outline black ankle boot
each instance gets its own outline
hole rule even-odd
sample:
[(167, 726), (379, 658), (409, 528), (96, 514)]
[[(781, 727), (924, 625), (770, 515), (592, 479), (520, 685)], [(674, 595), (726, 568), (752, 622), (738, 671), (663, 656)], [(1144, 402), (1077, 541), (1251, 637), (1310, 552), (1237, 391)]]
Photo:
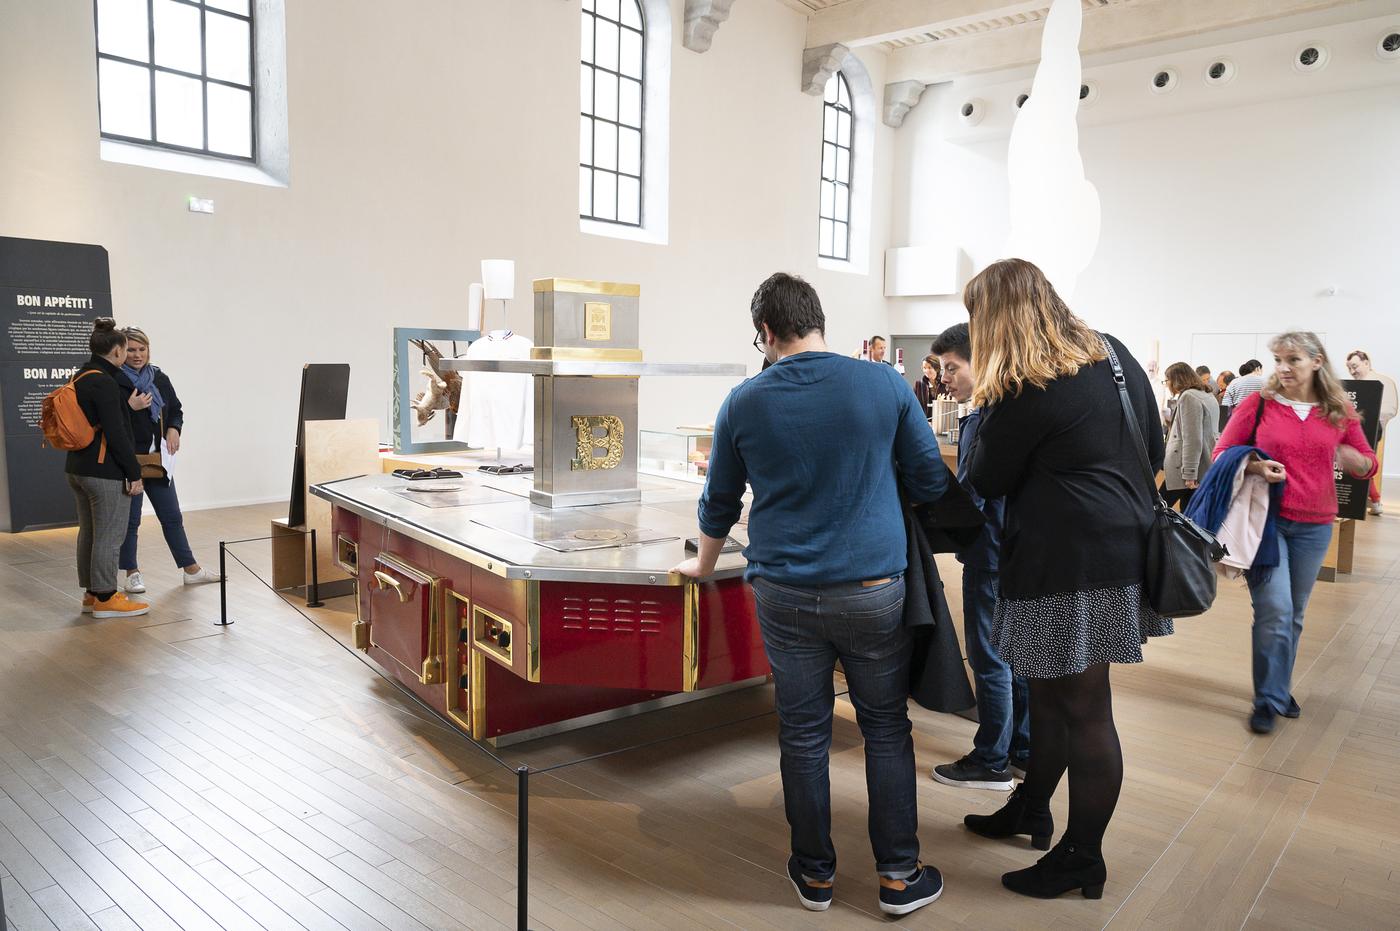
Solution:
[(1079, 845), (1065, 837), (1033, 867), (1004, 874), (1001, 881), (1005, 887), (1019, 894), (1040, 898), (1054, 898), (1065, 892), (1079, 889), (1085, 899), (1102, 899), (1106, 875), (1106, 866), (1099, 847)]
[(1048, 850), (1054, 831), (1053, 819), (1047, 802), (1033, 800), (1026, 797), (1023, 784), (1015, 789), (1004, 806), (992, 815), (966, 815), (963, 821), (968, 829), (982, 836), (992, 838), (1005, 838), (1020, 835), (1030, 835), (1034, 849)]

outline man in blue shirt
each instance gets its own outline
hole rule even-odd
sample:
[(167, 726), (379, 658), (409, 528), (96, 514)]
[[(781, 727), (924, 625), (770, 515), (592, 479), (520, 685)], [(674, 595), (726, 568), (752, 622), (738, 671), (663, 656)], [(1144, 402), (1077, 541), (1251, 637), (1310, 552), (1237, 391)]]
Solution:
[[(1014, 773), (1023, 778), (1029, 751), (1028, 685), (1023, 678), (1014, 676), (991, 640), (997, 590), (999, 549), (1004, 525), (1004, 499), (983, 500), (967, 479), (967, 462), (980, 422), (980, 411), (973, 409), (959, 421), (957, 478), (986, 516), (985, 528), (975, 543), (957, 555), (963, 566), (963, 606), (965, 645), (976, 687), (979, 727), (974, 737), (974, 750), (956, 762), (935, 766), (932, 778), (942, 783), (960, 787), (1011, 791)], [(931, 347), (943, 366), (943, 380), (960, 405), (970, 402), (975, 381), (970, 359), (969, 325), (957, 324), (940, 335)]]
[(746, 484), (752, 487), (746, 576), (755, 593), (759, 623), (774, 678), (786, 815), (792, 831), (788, 875), (804, 908), (823, 911), (830, 906), (836, 859), (830, 835), (829, 749), (832, 737), (834, 663), (840, 659), (865, 745), (870, 835), (878, 872), (880, 909), (903, 915), (936, 900), (943, 889), (939, 870), (919, 863), (914, 753), (907, 704), (912, 643), (902, 617), (907, 546), (899, 489), (915, 504), (939, 498), (951, 479), (911, 388), (895, 370), (830, 353), (824, 341), (825, 319), (815, 290), (802, 279), (778, 272), (760, 286), (750, 305), (756, 345), (773, 365), (732, 390), (717, 414), (705, 489), (698, 507), (700, 554), (674, 570), (697, 579), (712, 573), (725, 537), (740, 516)]

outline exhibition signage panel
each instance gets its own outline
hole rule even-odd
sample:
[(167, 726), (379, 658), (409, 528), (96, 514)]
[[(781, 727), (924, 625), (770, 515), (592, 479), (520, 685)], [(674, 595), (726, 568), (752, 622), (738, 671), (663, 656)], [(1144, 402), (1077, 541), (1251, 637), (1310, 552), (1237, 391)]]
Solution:
[(88, 344), (93, 318), (112, 315), (108, 254), (102, 246), (0, 237), (0, 402), (3, 406), (4, 451), (0, 517), (6, 530), (14, 532), (42, 527), (71, 525), (76, 522), (75, 505), (64, 475), (66, 453), (45, 446), (39, 422), (42, 398), (71, 378), (90, 356)]
[[(1361, 418), (1361, 428), (1373, 450), (1378, 446), (1379, 418), (1383, 392), (1383, 383), (1375, 380), (1343, 380), (1342, 385)], [(1354, 479), (1346, 475), (1339, 469), (1336, 473), (1336, 485), (1340, 518), (1362, 520), (1366, 518), (1370, 479)]]

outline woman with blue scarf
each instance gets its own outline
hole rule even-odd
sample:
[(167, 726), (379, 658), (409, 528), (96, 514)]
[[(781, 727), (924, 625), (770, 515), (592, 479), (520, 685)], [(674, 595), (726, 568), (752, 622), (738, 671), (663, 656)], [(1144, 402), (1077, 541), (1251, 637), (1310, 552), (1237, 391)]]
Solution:
[[(163, 439), (171, 455), (179, 451), (184, 411), (167, 374), (149, 362), (149, 339), (143, 330), (128, 326), (123, 331), (127, 339), (128, 353), (121, 371), (134, 390), (128, 405), (137, 454), (160, 452)], [(149, 497), (176, 565), (183, 570), (182, 581), (186, 585), (218, 581), (218, 575), (202, 568), (194, 558), (183, 525), (183, 518), (173, 480), (165, 479), (144, 479), (145, 496)], [(147, 590), (137, 560), (138, 537), (142, 512), (142, 496), (132, 497), (127, 534), (121, 549), (119, 567), (126, 572), (125, 592), (141, 593)]]

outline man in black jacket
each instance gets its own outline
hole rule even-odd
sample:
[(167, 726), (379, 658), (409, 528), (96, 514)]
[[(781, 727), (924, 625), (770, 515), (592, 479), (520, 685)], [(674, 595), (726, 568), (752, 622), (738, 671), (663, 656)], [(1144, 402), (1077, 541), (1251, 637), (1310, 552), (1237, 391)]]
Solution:
[(118, 378), (126, 350), (126, 338), (109, 318), (98, 318), (90, 338), (91, 358), (75, 376), (74, 388), (80, 408), (97, 431), (92, 443), (83, 449), (68, 452), (65, 472), (76, 499), (79, 528), (77, 543), (77, 565), (80, 584), (85, 589), (82, 610), (99, 618), (129, 617), (147, 614), (149, 605), (129, 600), (117, 589), (118, 551), (126, 533), (130, 495), (142, 493), (140, 466), (136, 459), (130, 424)]

